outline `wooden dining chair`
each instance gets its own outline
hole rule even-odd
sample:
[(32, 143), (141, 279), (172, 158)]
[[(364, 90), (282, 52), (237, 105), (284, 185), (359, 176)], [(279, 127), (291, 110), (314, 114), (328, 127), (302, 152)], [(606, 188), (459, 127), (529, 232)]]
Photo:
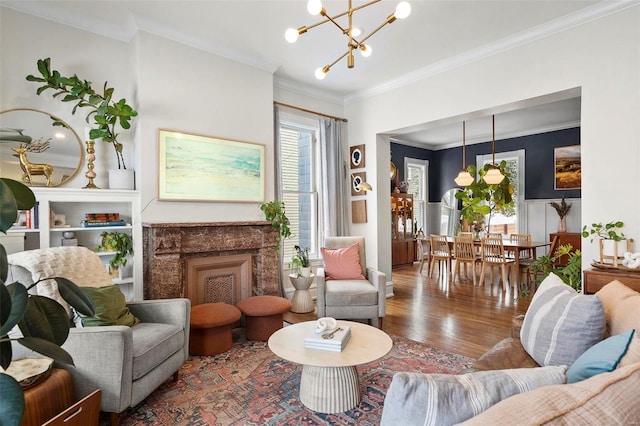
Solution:
[(454, 236), (454, 252), (453, 256), (455, 261), (455, 266), (453, 280), (457, 278), (459, 279), (461, 265), (464, 264), (464, 276), (468, 278), (467, 264), (471, 264), (472, 277), (474, 287), (476, 284), (476, 264), (479, 260), (474, 245), (473, 236)]
[(439, 271), (439, 275), (442, 276), (443, 270), (443, 261), (450, 278), (451, 276), (451, 267), (452, 257), (449, 244), (445, 235), (430, 235), (431, 263), (429, 273), (429, 277), (431, 279), (436, 262), (438, 263)]
[[(518, 259), (519, 263), (518, 267), (520, 275), (524, 274), (528, 277), (527, 271), (532, 262), (534, 261), (533, 250), (532, 248), (527, 248), (523, 249), (520, 249), (518, 253)], [(509, 238), (510, 242), (520, 244), (524, 244), (531, 245), (531, 234), (525, 234), (513, 233), (515, 234), (510, 234)], [(515, 258), (512, 250), (508, 255), (509, 258)]]
[(499, 266), (501, 270), (502, 282), (503, 288), (507, 289), (509, 284), (507, 271), (511, 268), (515, 266), (515, 261), (506, 257), (502, 238), (490, 238), (488, 237), (481, 240), (481, 263), (482, 261), (481, 273), (479, 285), (483, 285), (486, 269), (487, 267), (491, 268), (495, 266)]
[(418, 251), (419, 269), (419, 273), (423, 273), (422, 272), (426, 260), (427, 266), (427, 271), (429, 271), (431, 262), (430, 239), (422, 237), (418, 239)]

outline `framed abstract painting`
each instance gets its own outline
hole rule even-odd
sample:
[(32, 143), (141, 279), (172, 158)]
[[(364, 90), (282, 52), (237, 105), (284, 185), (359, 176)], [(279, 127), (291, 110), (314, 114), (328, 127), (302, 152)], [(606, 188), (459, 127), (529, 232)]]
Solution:
[(159, 161), (158, 172), (159, 200), (227, 202), (241, 202), (262, 203), (265, 199), (265, 153), (266, 149), (265, 145), (164, 129), (159, 129), (158, 138), (158, 149)]

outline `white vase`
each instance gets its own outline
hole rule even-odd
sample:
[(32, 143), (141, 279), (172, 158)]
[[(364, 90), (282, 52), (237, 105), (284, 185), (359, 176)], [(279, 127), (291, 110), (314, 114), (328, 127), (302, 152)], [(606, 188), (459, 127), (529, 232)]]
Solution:
[(616, 241), (612, 239), (600, 239), (600, 258), (601, 263), (611, 263), (615, 266), (622, 262), (622, 259), (624, 259), (624, 254), (626, 251), (630, 251), (628, 240), (624, 239), (619, 241)]
[(311, 272), (311, 268), (309, 267), (301, 267), (301, 275), (304, 277), (309, 277)]
[(109, 169), (109, 189), (135, 189), (135, 177), (134, 170), (130, 169)]

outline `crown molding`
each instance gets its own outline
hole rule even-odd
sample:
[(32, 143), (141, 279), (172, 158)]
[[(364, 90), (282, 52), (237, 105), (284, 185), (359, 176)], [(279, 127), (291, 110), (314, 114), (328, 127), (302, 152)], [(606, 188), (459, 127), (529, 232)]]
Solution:
[(640, 0), (624, 0), (620, 1), (604, 1), (564, 16), (488, 44), (479, 47), (428, 66), (405, 74), (398, 78), (370, 88), (344, 96), (344, 102), (347, 103), (385, 93), (407, 85), (495, 55), (500, 53), (567, 30), (638, 5)]
[(274, 75), (273, 81), (274, 87), (281, 88), (292, 92), (324, 101), (335, 103), (342, 105), (344, 101), (343, 96), (329, 91), (312, 88), (309, 86), (290, 79), (284, 78)]

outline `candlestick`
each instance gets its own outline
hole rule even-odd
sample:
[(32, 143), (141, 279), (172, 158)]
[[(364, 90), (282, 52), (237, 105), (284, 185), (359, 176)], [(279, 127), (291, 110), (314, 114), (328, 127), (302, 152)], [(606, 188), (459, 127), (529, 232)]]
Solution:
[[(95, 153), (94, 146), (95, 142), (91, 140), (86, 140), (87, 150), (87, 167), (88, 171), (85, 174), (89, 181), (87, 185), (82, 188), (96, 189), (100, 188), (94, 184), (93, 180), (96, 176), (96, 174), (93, 169), (94, 169)], [(85, 133), (88, 133), (88, 128), (85, 128)]]

